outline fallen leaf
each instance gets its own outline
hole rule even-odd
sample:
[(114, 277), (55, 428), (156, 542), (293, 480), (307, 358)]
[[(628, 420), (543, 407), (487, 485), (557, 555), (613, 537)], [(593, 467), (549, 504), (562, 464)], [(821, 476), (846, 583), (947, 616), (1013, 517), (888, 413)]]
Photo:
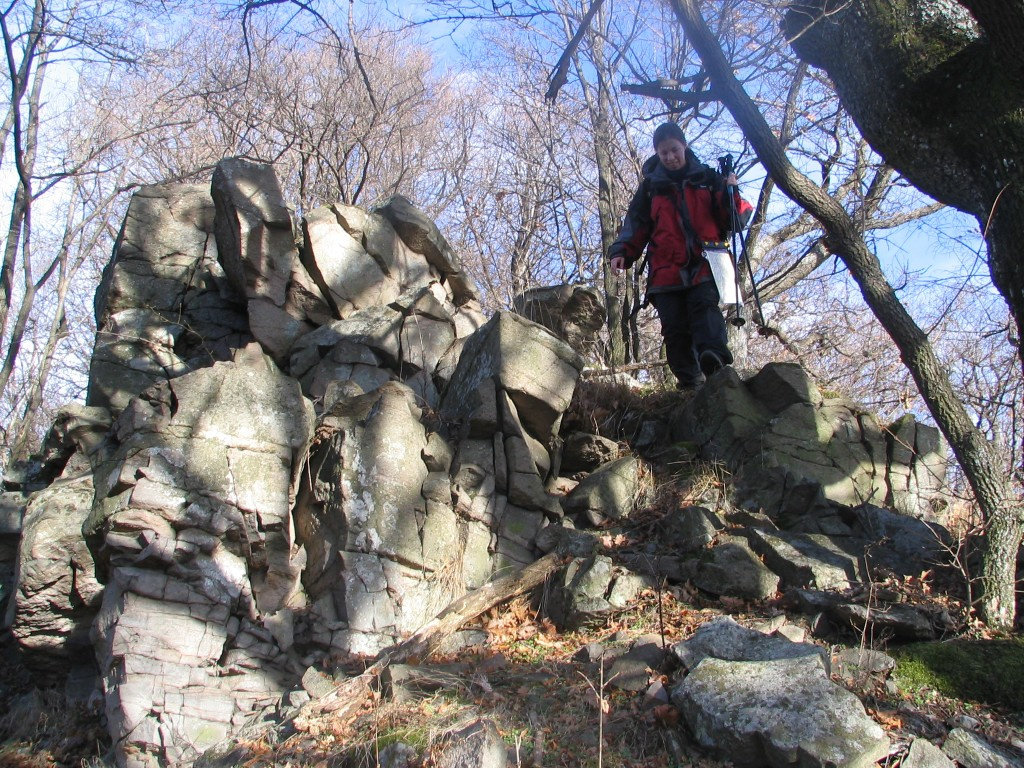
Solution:
[(672, 705), (662, 704), (653, 708), (652, 713), (655, 720), (659, 725), (666, 727), (675, 727), (679, 723), (680, 714), (678, 709)]

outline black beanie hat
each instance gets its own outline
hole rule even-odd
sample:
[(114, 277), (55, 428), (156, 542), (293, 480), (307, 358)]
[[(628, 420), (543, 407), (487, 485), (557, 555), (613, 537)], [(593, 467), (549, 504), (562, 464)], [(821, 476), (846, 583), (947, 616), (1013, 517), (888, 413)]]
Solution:
[(668, 139), (675, 139), (684, 144), (686, 144), (685, 136), (681, 128), (675, 122), (664, 122), (655, 129), (653, 136), (653, 142), (655, 150), (662, 141)]

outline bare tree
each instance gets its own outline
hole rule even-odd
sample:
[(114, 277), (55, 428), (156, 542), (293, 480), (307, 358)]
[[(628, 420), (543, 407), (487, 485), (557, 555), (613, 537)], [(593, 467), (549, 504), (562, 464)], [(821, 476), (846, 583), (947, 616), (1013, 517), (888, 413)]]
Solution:
[(79, 246), (103, 231), (102, 223), (118, 193), (92, 194), (87, 205), (84, 191), (92, 189), (97, 160), (111, 148), (107, 136), (94, 136), (92, 142), (81, 139), (91, 131), (80, 124), (69, 132), (61, 121), (66, 102), (54, 95), (59, 86), (52, 74), (59, 69), (65, 77), (70, 67), (132, 65), (139, 61), (139, 50), (130, 37), (115, 34), (125, 8), (113, 3), (75, 2), (35, 2), (12, 2), (0, 11), (7, 90), (6, 115), (0, 131), (0, 159), (14, 181), (8, 197), (10, 208), (0, 268), (0, 336), (3, 342), (3, 358), (0, 364), (0, 404), (8, 427), (3, 444), (4, 461), (12, 450), (21, 455), (27, 451), (58, 345), (67, 333), (66, 310), (69, 290), (86, 256)]

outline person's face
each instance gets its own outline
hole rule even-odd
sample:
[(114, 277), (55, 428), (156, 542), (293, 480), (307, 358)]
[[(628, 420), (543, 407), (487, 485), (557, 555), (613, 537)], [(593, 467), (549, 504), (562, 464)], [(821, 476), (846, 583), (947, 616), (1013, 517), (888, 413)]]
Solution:
[(669, 171), (678, 171), (686, 166), (686, 144), (674, 138), (669, 138), (661, 141), (656, 147), (656, 151), (660, 161)]

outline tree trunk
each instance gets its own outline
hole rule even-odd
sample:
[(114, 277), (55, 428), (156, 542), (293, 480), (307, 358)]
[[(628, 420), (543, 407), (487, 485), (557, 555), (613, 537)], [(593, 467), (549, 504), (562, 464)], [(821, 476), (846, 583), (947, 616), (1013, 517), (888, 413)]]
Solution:
[(611, 121), (612, 109), (607, 77), (603, 69), (605, 62), (602, 36), (590, 30), (591, 49), (597, 68), (596, 96), (585, 86), (588, 93), (587, 101), (593, 130), (592, 135), (598, 186), (597, 205), (601, 239), (601, 271), (606, 301), (606, 326), (608, 330), (609, 348), (606, 362), (614, 366), (622, 365), (627, 361), (626, 340), (622, 332), (624, 299), (622, 292), (622, 281), (618, 280), (612, 271), (607, 259), (608, 252), (616, 237), (619, 222), (614, 197), (614, 164), (610, 149), (613, 144)]
[[(20, 63), (15, 48), (16, 35), (8, 26), (8, 15), (13, 9), (0, 14), (0, 29), (2, 33), (10, 87), (10, 118), (14, 157), (18, 178), (0, 272), (0, 338), (7, 331), (13, 298), (14, 274), (17, 256), (22, 240), (22, 230), (32, 199), (31, 178), (34, 161), (36, 126), (32, 121), (38, 119), (38, 112), (30, 107), (27, 127), (22, 112), (22, 101), (28, 88), (28, 81), (39, 51), (45, 9), (41, 0), (36, 0), (29, 32), (25, 38)], [(34, 88), (34, 106), (38, 107), (39, 90)], [(41, 85), (41, 72), (36, 78), (36, 83)]]
[[(988, 245), (990, 276), (1014, 315), (1019, 339), (1024, 337), (1024, 180), (1024, 58), (1020, 54), (1024, 25), (1024, 3), (983, 0), (924, 4), (917, 0), (854, 0), (840, 7), (827, 0), (804, 0), (786, 14), (785, 24), (795, 50), (804, 60), (828, 72), (843, 102), (874, 150), (920, 190), (975, 217)], [(1024, 345), (1018, 343), (1018, 356), (1024, 365)]]
[(1004, 580), (990, 585), (982, 600), (983, 616), (993, 627), (1012, 630), (1014, 606), (1006, 604), (1005, 595), (1013, 593), (1013, 567), (1009, 562), (993, 562), (993, 558), (1004, 559), (1019, 546), (1024, 510), (1014, 495), (1006, 474), (992, 446), (975, 426), (954, 391), (923, 330), (918, 327), (887, 282), (876, 256), (869, 250), (852, 219), (841, 206), (790, 163), (782, 146), (736, 78), (722, 51), (699, 12), (696, 0), (672, 0), (673, 6), (718, 92), (769, 172), (784, 193), (816, 217), (824, 229), (831, 249), (843, 259), (862, 291), (864, 299), (897, 346), (931, 414), (946, 437), (970, 483), (990, 529), (999, 533), (1000, 541), (991, 543), (986, 555), (985, 576)]

